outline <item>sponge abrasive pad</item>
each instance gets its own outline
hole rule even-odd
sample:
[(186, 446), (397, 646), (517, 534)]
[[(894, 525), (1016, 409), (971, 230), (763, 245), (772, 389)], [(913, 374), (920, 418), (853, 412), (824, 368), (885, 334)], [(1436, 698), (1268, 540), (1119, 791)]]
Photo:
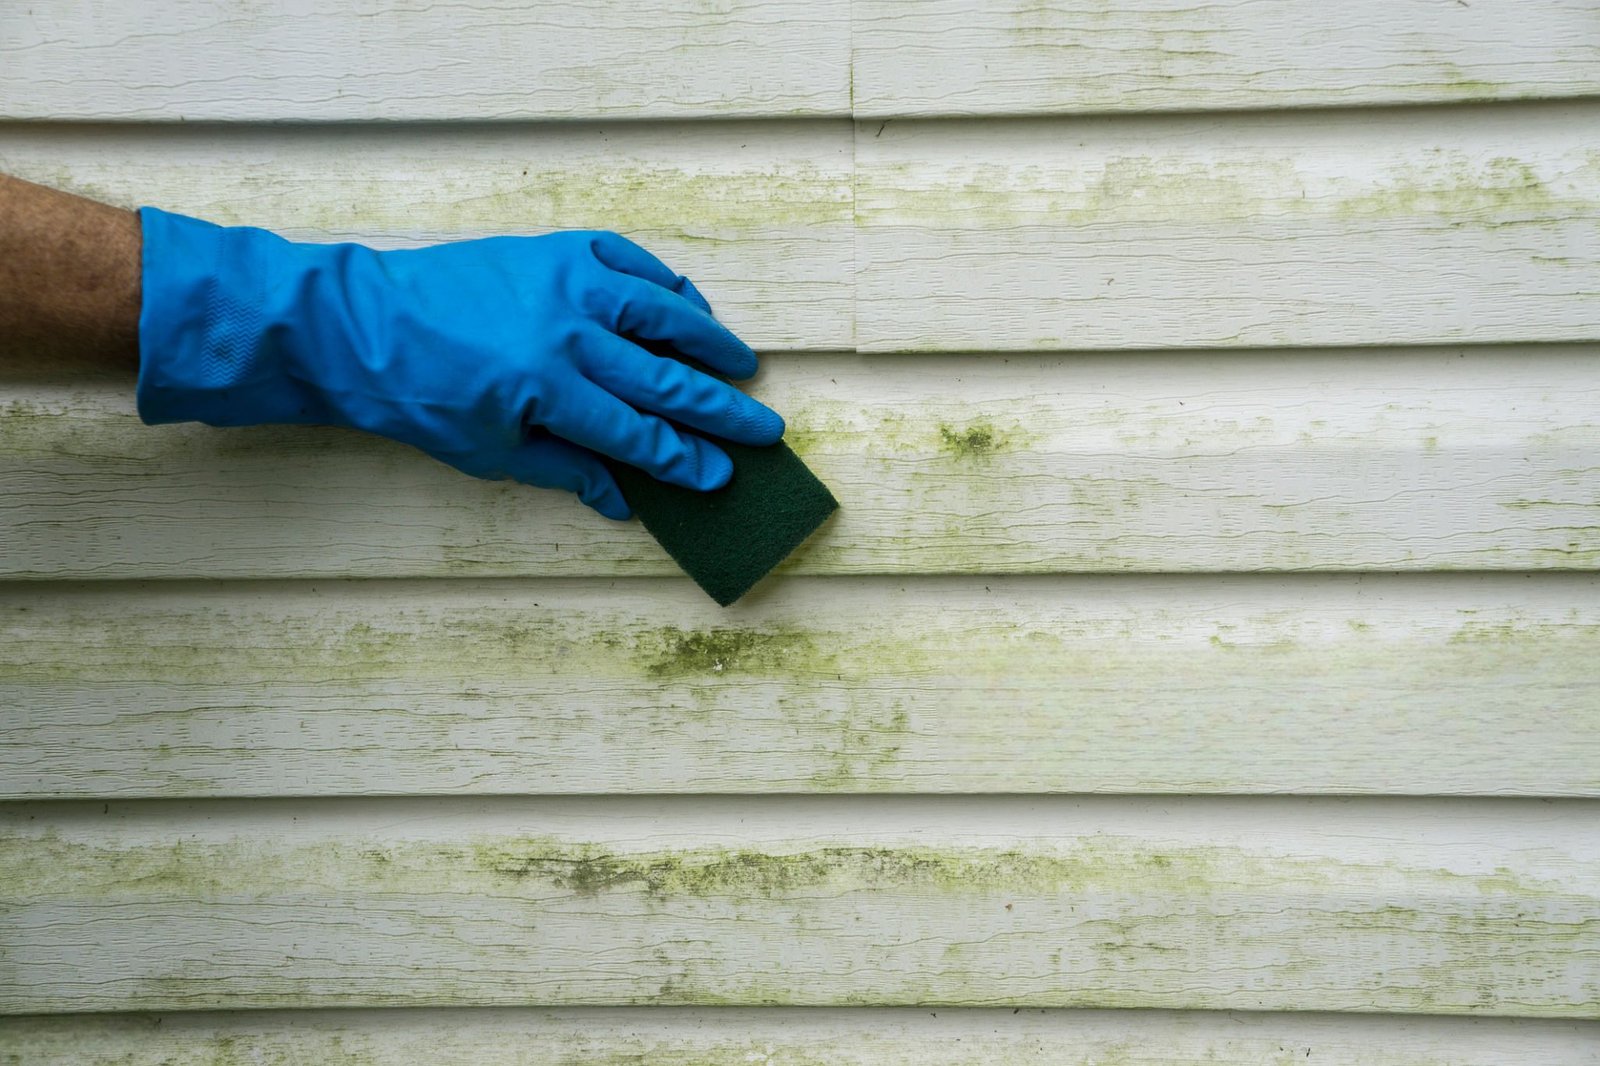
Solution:
[(760, 448), (719, 440), (715, 441), (733, 460), (733, 474), (727, 486), (708, 493), (668, 484), (624, 463), (607, 461), (623, 495), (647, 530), (656, 538), (682, 569), (721, 606), (732, 604), (791, 553), (839, 507), (829, 490), (784, 442)]

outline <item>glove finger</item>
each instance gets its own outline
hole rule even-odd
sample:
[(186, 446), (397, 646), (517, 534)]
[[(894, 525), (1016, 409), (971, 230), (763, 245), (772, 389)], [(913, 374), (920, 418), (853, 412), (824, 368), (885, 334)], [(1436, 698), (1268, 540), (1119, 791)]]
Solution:
[(748, 378), (757, 368), (756, 354), (724, 325), (688, 301), (651, 282), (632, 277), (617, 275), (610, 279), (611, 321), (604, 324), (619, 333), (668, 344), (678, 352), (697, 359), (714, 370), (736, 378)]
[(732, 475), (732, 462), (724, 452), (709, 442), (691, 434), (681, 433), (659, 417), (641, 412), (587, 379), (578, 377), (566, 384), (557, 402), (551, 404), (543, 422), (544, 427), (568, 441), (640, 468), (660, 480), (703, 491), (723, 487)]
[(687, 277), (675, 273), (652, 254), (632, 241), (610, 232), (598, 232), (591, 247), (597, 259), (611, 270), (645, 280), (686, 298), (707, 314), (712, 313), (709, 303)]
[(607, 518), (623, 522), (632, 516), (632, 510), (625, 500), (613, 476), (598, 456), (566, 442), (546, 437), (529, 441), (510, 452), (506, 465), (507, 474), (516, 480), (574, 492), (582, 502)]
[(636, 408), (662, 415), (689, 427), (739, 443), (761, 446), (775, 443), (784, 433), (784, 421), (777, 413), (735, 387), (692, 368), (675, 359), (657, 356), (621, 337), (597, 329), (584, 339), (583, 368), (588, 379)]
[(543, 436), (501, 452), (476, 452), (466, 456), (438, 455), (434, 457), (474, 477), (490, 480), (510, 479), (533, 486), (571, 491), (583, 502), (605, 517), (621, 521), (631, 517), (632, 513), (612, 475), (597, 455), (563, 441)]

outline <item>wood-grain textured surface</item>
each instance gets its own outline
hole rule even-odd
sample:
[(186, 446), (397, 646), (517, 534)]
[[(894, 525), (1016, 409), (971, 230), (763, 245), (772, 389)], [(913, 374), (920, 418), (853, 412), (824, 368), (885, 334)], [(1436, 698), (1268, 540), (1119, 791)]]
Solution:
[(0, 677), (11, 711), (0, 727), (0, 795), (13, 798), (577, 793), (962, 792), (1303, 793), (1600, 795), (1600, 580), (1587, 575), (1270, 577), (794, 580), (730, 614), (681, 581), (533, 581), (31, 585), (0, 588)]
[(411, 1066), (419, 1062), (448, 1066), (868, 1066), (1302, 1066), (1589, 1066), (1600, 1061), (1600, 1023), (1448, 1017), (981, 1009), (650, 1008), (530, 1009), (208, 1013), (0, 1019), (0, 1041), (8, 1050), (7, 1066)]
[(746, 797), (629, 799), (253, 801), (11, 807), (0, 814), (0, 894), (7, 902), (7, 934), (0, 946), (0, 1012), (331, 1006), (565, 1005), (1048, 1006), (1294, 1010), (1595, 1017), (1600, 999), (1600, 826), (1588, 801), (1039, 798)]
[[(789, 417), (791, 442), (840, 498), (844, 509), (783, 568), (789, 574), (860, 574), (1592, 569), (1600, 560), (1600, 378), (1591, 346), (1511, 349), (1445, 349), (1142, 356), (773, 357), (755, 391)], [(0, 400), (0, 571), (12, 578), (551, 576), (671, 576), (678, 570), (638, 525), (605, 522), (566, 496), (507, 483), (476, 482), (403, 446), (342, 431), (286, 427), (220, 431), (195, 424), (150, 428), (137, 422), (128, 383), (18, 384)]]
[(865, 123), (856, 147), (857, 344), (862, 350), (1074, 349), (1595, 340), (1600, 333), (1600, 151), (1589, 133), (1600, 113), (1591, 103), (1417, 111), (1157, 116), (1096, 119)]
[(709, 294), (720, 317), (758, 348), (839, 349), (852, 345), (853, 237), (852, 128), (842, 120), (783, 123), (661, 123), (317, 127), (224, 126), (12, 127), (0, 132), (0, 170), (125, 207), (149, 204), (226, 224), (264, 226), (301, 241), (355, 240), (381, 247), (583, 228), (615, 229), (645, 245)]
[(628, 3), (584, 3), (579, 0), (414, 0), (328, 4), (314, 0), (176, 0), (131, 4), (116, 0), (8, 4), (0, 15), (0, 117), (34, 119), (199, 121), (563, 119), (816, 114), (843, 114), (849, 107), (850, 25), (848, 0), (634, 0)]
[(1564, 103), (1428, 112), (1325, 112), (1312, 124), (1298, 115), (1158, 116), (969, 123), (820, 121), (717, 125), (434, 127), (127, 131), (50, 127), (12, 130), (0, 145), (0, 166), (21, 175), (125, 204), (148, 202), (229, 222), (266, 225), (306, 239), (362, 239), (382, 245), (587, 226), (617, 229), (648, 244), (704, 287), (728, 322), (760, 349), (965, 350), (1071, 350), (1582, 341), (1599, 340), (1600, 151), (1588, 136), (1600, 105)]
[(868, 116), (1223, 109), (1470, 101), (1582, 96), (1600, 93), (1600, 8), (1591, 0), (1485, 0), (1439, 3), (1351, 0), (1345, 3), (1154, 0), (1108, 5), (1092, 0), (918, 0), (732, 0), (686, 5), (659, 0), (622, 4), (467, 2), (329, 5), (293, 0), (264, 5), (243, 1), (164, 0), (157, 6), (80, 0), (10, 7), (0, 18), (9, 60), (0, 70), (0, 117), (80, 120), (351, 120), (836, 115), (851, 111)]
[(1219, 110), (1590, 96), (1600, 93), (1600, 5), (1593, 0), (1451, 0), (1432, 2), (1281, 0), (1264, 4), (1247, 0), (1139, 0), (1109, 4), (1096, 0), (858, 0), (854, 5), (854, 108), (863, 117)]

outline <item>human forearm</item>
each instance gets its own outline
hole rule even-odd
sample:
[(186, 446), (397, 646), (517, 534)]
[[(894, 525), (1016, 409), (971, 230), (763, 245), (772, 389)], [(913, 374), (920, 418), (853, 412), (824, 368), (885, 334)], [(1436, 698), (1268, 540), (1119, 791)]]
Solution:
[(137, 368), (140, 295), (140, 226), (134, 213), (0, 174), (0, 366), (20, 361), (113, 365), (130, 369)]

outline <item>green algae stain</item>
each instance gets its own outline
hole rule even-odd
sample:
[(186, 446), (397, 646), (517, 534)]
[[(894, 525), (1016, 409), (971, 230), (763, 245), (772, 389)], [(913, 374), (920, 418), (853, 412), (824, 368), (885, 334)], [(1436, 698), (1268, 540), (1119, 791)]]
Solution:
[(1177, 849), (1170, 853), (1121, 843), (1085, 842), (1071, 851), (1056, 853), (1011, 849), (852, 846), (835, 844), (787, 854), (748, 849), (695, 849), (675, 852), (623, 854), (594, 845), (575, 845), (546, 838), (512, 843), (498, 840), (472, 845), (471, 854), (477, 869), (515, 880), (532, 880), (588, 897), (609, 891), (630, 891), (651, 899), (728, 897), (778, 899), (825, 887), (831, 892), (900, 890), (966, 893), (1002, 889), (1013, 892), (1047, 892), (1086, 888), (1108, 881), (1168, 880), (1198, 886), (1227, 880), (1219, 867), (1224, 849)]
[[(179, 435), (150, 430), (140, 424), (130, 410), (125, 416), (109, 415), (90, 391), (41, 397), (34, 395), (8, 397), (0, 401), (0, 451), (12, 464), (22, 460), (61, 460), (119, 474), (138, 469), (148, 458), (161, 456), (163, 447)], [(17, 367), (6, 367), (8, 374)]]
[(833, 454), (866, 455), (869, 459), (884, 460), (912, 459), (919, 461), (934, 456), (966, 460), (985, 458), (1038, 443), (1022, 423), (1003, 425), (990, 418), (967, 423), (937, 422), (930, 428), (929, 419), (886, 406), (872, 408), (819, 406), (797, 413), (784, 440), (802, 457), (815, 457)]
[[(596, 228), (710, 241), (747, 239), (753, 234), (849, 225), (852, 218), (853, 187), (848, 173), (798, 161), (774, 166), (716, 170), (618, 160), (609, 152), (576, 155), (564, 166), (539, 165), (512, 158), (490, 158), (459, 166), (432, 158), (396, 159), (380, 173), (360, 166), (333, 167), (308, 186), (305, 173), (264, 165), (246, 168), (211, 191), (186, 187), (181, 196), (169, 193), (175, 208), (226, 225), (261, 225), (297, 236), (362, 240), (370, 236), (447, 238), (500, 233)], [(32, 171), (34, 180), (104, 202), (129, 206), (167, 183), (165, 167), (131, 173), (83, 168)]]
[(962, 429), (943, 424), (938, 428), (939, 438), (945, 450), (959, 459), (980, 459), (989, 457), (1006, 442), (990, 423), (976, 423)]
[(660, 680), (713, 677), (729, 674), (761, 674), (785, 676), (826, 671), (831, 663), (831, 656), (820, 652), (811, 632), (799, 629), (747, 629), (728, 627), (695, 630), (665, 627), (640, 634), (635, 644), (635, 653), (647, 677)]
[(820, 841), (792, 851), (714, 846), (631, 851), (592, 841), (513, 834), (381, 844), (372, 840), (322, 841), (296, 845), (246, 839), (182, 840), (113, 846), (42, 833), (0, 835), (0, 893), (19, 902), (32, 899), (112, 900), (174, 898), (201, 901), (265, 900), (306, 891), (422, 895), (462, 893), (523, 896), (632, 894), (652, 901), (695, 898), (787, 899), (825, 887), (824, 900), (840, 892), (951, 893), (1046, 897), (1063, 891), (1197, 897), (1244, 890), (1272, 895), (1331, 889), (1365, 892), (1377, 888), (1455, 899), (1501, 896), (1533, 901), (1589, 899), (1581, 880), (1541, 881), (1504, 867), (1477, 875), (1388, 863), (1280, 855), (1231, 845), (1184, 844), (1109, 836), (1083, 837), (1067, 845), (990, 847)]
[(591, 844), (575, 847), (559, 841), (535, 840), (518, 843), (497, 842), (474, 845), (473, 854), (479, 867), (514, 880), (533, 879), (586, 897), (613, 890), (628, 890), (653, 899), (724, 896), (777, 898), (847, 877), (852, 858), (859, 864), (866, 856), (848, 853), (872, 849), (828, 849), (792, 854), (778, 854), (753, 850), (712, 850), (646, 854), (620, 854)]
[(1339, 197), (1336, 202), (1336, 216), (1346, 219), (1430, 215), (1458, 216), (1463, 220), (1497, 217), (1511, 213), (1528, 213), (1552, 217), (1564, 212), (1564, 207), (1531, 165), (1514, 157), (1500, 156), (1478, 166), (1458, 158), (1439, 168), (1399, 167), (1392, 169), (1380, 185), (1358, 194)]
[(897, 703), (890, 708), (887, 717), (874, 722), (866, 717), (844, 719), (839, 722), (837, 737), (827, 749), (818, 753), (827, 764), (811, 776), (808, 783), (812, 790), (820, 792), (851, 792), (896, 791), (904, 787), (899, 775), (893, 772), (905, 747), (913, 738), (910, 717), (904, 706)]
[(789, 417), (784, 442), (802, 458), (838, 452), (854, 455), (865, 453), (878, 456), (909, 450), (913, 437), (925, 433), (924, 423), (888, 406), (868, 406), (819, 403), (788, 411)]
[[(1171, 1006), (1160, 977), (1219, 957), (1214, 947), (1264, 919), (1278, 932), (1272, 947), (1296, 955), (1284, 971), (1316, 974), (1318, 946), (1337, 936), (1356, 936), (1364, 946), (1414, 936), (1447, 956), (1425, 992), (1398, 988), (1396, 996), (1428, 995), (1432, 1007), (1451, 1007), (1468, 985), (1459, 972), (1488, 939), (1529, 955), (1528, 967), (1592, 944), (1593, 863), (1578, 861), (1554, 883), (1503, 868), (1472, 875), (1390, 861), (1280, 854), (1261, 847), (1194, 844), (1101, 834), (1065, 844), (975, 846), (809, 840), (789, 852), (768, 847), (632, 850), (580, 839), (506, 834), (373, 845), (371, 841), (323, 840), (294, 845), (250, 840), (154, 841), (120, 848), (36, 833), (0, 841), (0, 894), (23, 905), (35, 899), (126, 905), (136, 900), (182, 901), (200, 914), (233, 911), (242, 901), (373, 900), (416, 911), (416, 935), (450, 962), (428, 975), (433, 1000), (482, 1002), (483, 986), (451, 987), (454, 966), (475, 967), (490, 975), (526, 973), (526, 952), (542, 952), (584, 927), (629, 929), (649, 945), (637, 978), (605, 990), (610, 1003), (794, 1003), (807, 993), (779, 968), (753, 964), (745, 938), (762, 929), (776, 950), (850, 939), (847, 922), (863, 914), (905, 913), (940, 923), (924, 947), (896, 945), (921, 966), (900, 978), (886, 971), (857, 982), (831, 971), (832, 1001), (994, 1003), (1017, 998), (994, 975), (989, 950), (964, 951), (988, 934), (971, 923), (1021, 914), (1064, 949), (1023, 998), (1038, 1005)], [(203, 975), (143, 979), (140, 1002), (230, 1005), (316, 1002), (402, 1003), (405, 999), (359, 978), (349, 986), (284, 972), (265, 993), (217, 991)], [(580, 996), (586, 979), (579, 962), (558, 962)], [(1386, 902), (1423, 900), (1414, 917)], [(439, 923), (438, 903), (452, 915), (469, 899), (468, 913)], [(1131, 971), (1150, 982), (1131, 990), (1122, 983)], [(153, 868), (172, 873), (160, 883), (138, 875)]]
[(1085, 165), (973, 164), (938, 170), (914, 163), (885, 163), (862, 169), (856, 213), (864, 225), (910, 226), (971, 231), (1045, 225), (1241, 223), (1265, 218), (1294, 219), (1328, 218), (1347, 222), (1436, 217), (1452, 225), (1497, 226), (1592, 215), (1596, 202), (1585, 191), (1599, 172), (1594, 161), (1572, 164), (1542, 163), (1548, 174), (1528, 161), (1505, 155), (1482, 161), (1465, 153), (1440, 151), (1418, 160), (1394, 162), (1360, 177), (1321, 174), (1298, 168), (1292, 160), (1261, 157), (1215, 160), (1122, 155)]
[(1492, 646), (1514, 653), (1536, 649), (1548, 654), (1573, 648), (1580, 656), (1600, 642), (1600, 624), (1513, 621), (1499, 622), (1465, 621), (1449, 637), (1448, 644)]
[(1592, 508), (1593, 504), (1577, 501), (1569, 501), (1545, 499), (1519, 499), (1517, 500), (1504, 500), (1498, 501), (1498, 506), (1507, 510), (1520, 511), (1529, 511), (1542, 508)]
[(563, 847), (540, 844), (511, 847), (495, 844), (478, 844), (473, 847), (472, 854), (478, 868), (517, 879), (535, 877), (583, 896), (593, 896), (602, 891), (648, 881), (641, 864), (625, 862), (610, 852), (592, 846)]

